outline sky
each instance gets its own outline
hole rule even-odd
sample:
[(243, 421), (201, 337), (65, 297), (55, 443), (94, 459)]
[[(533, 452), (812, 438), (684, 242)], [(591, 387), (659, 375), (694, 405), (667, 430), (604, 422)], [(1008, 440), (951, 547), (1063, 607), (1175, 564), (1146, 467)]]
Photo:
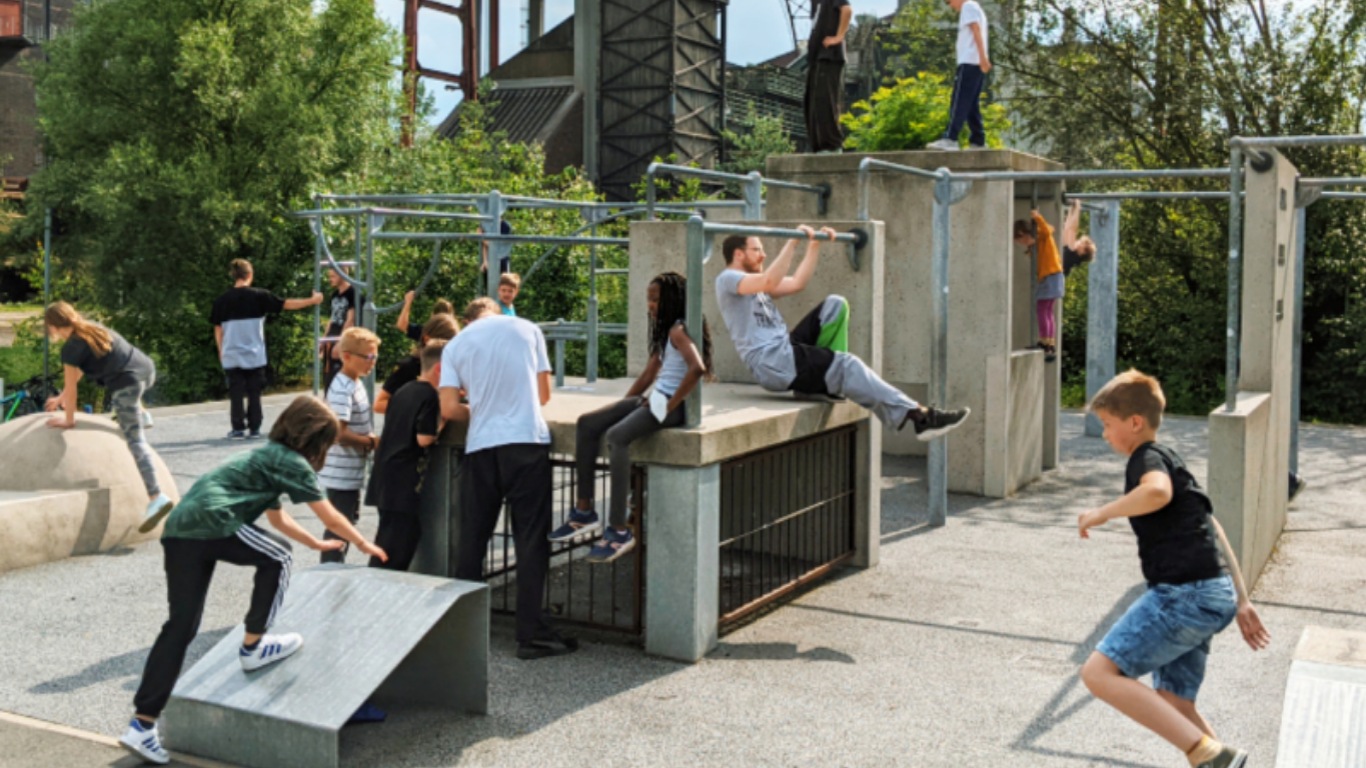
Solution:
[[(791, 33), (785, 9), (786, 0), (730, 0), (727, 23), (731, 39), (728, 43), (727, 62), (738, 64), (750, 64), (768, 59), (790, 50), (792, 46)], [(455, 73), (461, 66), (460, 26), (454, 19), (438, 12), (423, 9), (419, 13), (419, 60), (424, 68)], [(505, 61), (522, 49), (526, 32), (524, 28), (526, 0), (494, 0), (500, 3), (500, 57)], [(436, 112), (432, 119), (439, 122), (460, 102), (459, 90), (448, 90), (445, 82), (427, 79), (425, 85), (435, 98)], [(547, 32), (573, 14), (574, 0), (545, 0)], [(870, 13), (884, 16), (896, 9), (896, 0), (852, 0), (856, 14)], [(377, 13), (397, 29), (401, 29), (403, 4), (400, 0), (376, 0)], [(485, 64), (480, 72), (488, 71)]]

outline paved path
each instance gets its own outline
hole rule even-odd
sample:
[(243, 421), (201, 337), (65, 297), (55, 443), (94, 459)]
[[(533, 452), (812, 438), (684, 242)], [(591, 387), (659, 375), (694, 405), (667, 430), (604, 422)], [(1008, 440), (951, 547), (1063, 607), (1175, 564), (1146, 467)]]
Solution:
[[(419, 711), (396, 711), (386, 725), (351, 728), (343, 733), (344, 766), (952, 766), (971, 765), (1180, 767), (1185, 762), (1162, 742), (1088, 696), (1075, 673), (1110, 623), (1142, 589), (1133, 537), (1122, 524), (1112, 524), (1084, 542), (1075, 535), (1075, 515), (1121, 491), (1123, 462), (1098, 440), (1084, 438), (1079, 414), (1064, 417), (1063, 467), (1006, 501), (954, 495), (946, 528), (925, 529), (924, 462), (889, 458), (884, 463), (882, 565), (871, 571), (851, 571), (723, 638), (721, 647), (699, 664), (687, 666), (649, 657), (631, 645), (590, 643), (575, 656), (532, 663), (515, 661), (508, 624), (494, 625), (490, 715), (474, 717)], [(79, 558), (0, 575), (0, 676), (0, 709), (105, 734), (120, 733), (143, 662), (165, 613), (159, 550), (154, 542), (114, 554)], [(1232, 629), (1216, 639), (1201, 707), (1225, 739), (1253, 751), (1256, 766), (1273, 762), (1286, 677), (1295, 643), (1306, 624), (1366, 628), (1366, 472), (1366, 430), (1304, 427), (1300, 461), (1309, 483), (1255, 595), (1274, 637), (1271, 650), (1253, 654)], [(250, 446), (216, 439), (227, 429), (225, 413), (161, 416), (151, 436), (183, 488), (224, 455)], [(250, 573), (225, 566), (218, 572), (190, 663), (234, 625), (245, 609)], [(1204, 477), (1207, 428), (1202, 420), (1169, 419), (1163, 433)], [(0, 728), (0, 752), (9, 753), (12, 735)], [(109, 765), (72, 759), (48, 764)], [(362, 528), (373, 529), (374, 515), (367, 509)], [(313, 554), (296, 552), (300, 564), (313, 562)]]

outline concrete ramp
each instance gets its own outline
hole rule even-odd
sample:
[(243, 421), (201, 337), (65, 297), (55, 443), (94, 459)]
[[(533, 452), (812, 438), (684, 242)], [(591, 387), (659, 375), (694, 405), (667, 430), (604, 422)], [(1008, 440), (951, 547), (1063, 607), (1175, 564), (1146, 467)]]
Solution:
[(415, 704), (475, 713), (487, 713), (489, 605), (487, 586), (409, 573), (327, 564), (296, 574), (273, 631), (302, 633), (305, 645), (296, 655), (280, 663), (249, 674), (242, 671), (237, 657), (244, 631), (240, 624), (179, 680), (162, 722), (168, 748), (253, 768), (334, 768), (339, 760), (338, 732), (360, 705), (369, 699), (380, 705)]
[(1366, 633), (1312, 626), (1305, 629), (1295, 655), (1287, 684), (1276, 766), (1280, 768), (1359, 768), (1366, 765)]

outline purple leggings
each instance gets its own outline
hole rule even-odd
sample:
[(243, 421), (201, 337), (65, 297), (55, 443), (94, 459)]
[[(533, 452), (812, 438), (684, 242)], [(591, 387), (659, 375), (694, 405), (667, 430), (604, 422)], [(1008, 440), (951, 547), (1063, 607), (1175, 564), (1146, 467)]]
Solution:
[(1036, 301), (1039, 333), (1040, 339), (1051, 344), (1056, 343), (1055, 307), (1058, 299), (1041, 299)]

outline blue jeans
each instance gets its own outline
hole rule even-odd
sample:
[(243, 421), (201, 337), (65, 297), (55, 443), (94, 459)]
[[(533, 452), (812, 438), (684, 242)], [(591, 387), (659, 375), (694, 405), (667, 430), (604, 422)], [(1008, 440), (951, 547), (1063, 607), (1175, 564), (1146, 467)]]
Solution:
[(980, 99), (986, 77), (979, 66), (972, 64), (960, 64), (957, 69), (950, 107), (950, 124), (943, 138), (956, 143), (965, 124), (970, 129), (969, 144), (976, 146), (985, 146), (986, 138), (981, 110)]
[(1179, 585), (1158, 584), (1153, 586), (1133, 604), (1110, 630), (1096, 650), (1111, 660), (1125, 676), (1135, 679), (1152, 672), (1154, 689), (1165, 690), (1183, 699), (1194, 701), (1203, 680), (1212, 637), (1230, 624), (1236, 615), (1237, 605), (1236, 594), (1231, 576), (1225, 576)]

